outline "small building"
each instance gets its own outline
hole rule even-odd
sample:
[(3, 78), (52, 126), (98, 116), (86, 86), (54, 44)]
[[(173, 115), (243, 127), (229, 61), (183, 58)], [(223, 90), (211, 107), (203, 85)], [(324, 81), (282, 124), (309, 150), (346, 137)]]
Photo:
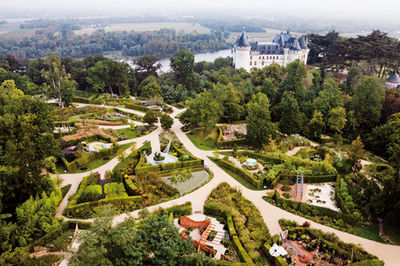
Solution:
[(393, 74), (393, 75), (386, 80), (385, 88), (393, 89), (393, 88), (395, 89), (400, 88), (400, 76), (396, 73)]
[(257, 162), (256, 160), (252, 158), (248, 158), (246, 161), (247, 166), (252, 167), (256, 167), (257, 163)]

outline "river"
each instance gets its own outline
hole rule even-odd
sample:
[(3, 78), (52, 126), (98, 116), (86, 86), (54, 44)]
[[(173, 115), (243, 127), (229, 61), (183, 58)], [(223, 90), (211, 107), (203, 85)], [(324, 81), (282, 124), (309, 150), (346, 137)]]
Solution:
[[(194, 54), (195, 63), (196, 62), (205, 61), (209, 62), (213, 62), (216, 58), (222, 57), (224, 58), (230, 56), (232, 56), (231, 51), (231, 49), (223, 49), (225, 50), (221, 50), (213, 52), (207, 52)], [(170, 62), (169, 58), (164, 58), (159, 61), (161, 63), (161, 67), (160, 72), (165, 73), (170, 71)], [(133, 67), (133, 63), (134, 57), (128, 57), (118, 56), (118, 58), (112, 58), (120, 62), (125, 62), (127, 63)]]

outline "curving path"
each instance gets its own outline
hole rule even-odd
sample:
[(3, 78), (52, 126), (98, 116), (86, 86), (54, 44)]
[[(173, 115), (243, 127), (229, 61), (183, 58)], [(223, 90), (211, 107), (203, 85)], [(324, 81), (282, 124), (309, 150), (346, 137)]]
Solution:
[[(192, 203), (193, 213), (202, 212), (204, 203), (212, 189), (213, 189), (221, 183), (226, 182), (241, 191), (244, 197), (251, 201), (259, 210), (272, 235), (279, 233), (282, 231), (279, 225), (278, 220), (282, 218), (287, 219), (294, 220), (301, 224), (308, 220), (293, 214), (270, 204), (263, 200), (262, 197), (266, 191), (253, 191), (243, 186), (210, 160), (209, 161), (208, 156), (212, 156), (213, 151), (204, 151), (199, 149), (195, 146), (181, 129), (182, 125), (179, 120), (174, 117), (185, 110), (172, 107), (174, 111), (171, 115), (174, 119), (174, 123), (171, 129), (189, 152), (195, 156), (204, 160), (205, 164), (214, 174), (214, 178), (208, 183), (202, 187), (180, 198), (149, 207), (147, 208), (151, 211), (161, 208), (167, 208), (175, 205), (182, 204), (188, 201)], [(400, 257), (400, 246), (389, 245), (370, 240), (337, 230), (311, 221), (312, 228), (320, 229), (326, 232), (333, 232), (343, 241), (361, 245), (367, 251), (375, 255), (385, 262), (386, 265), (399, 265)], [(67, 179), (74, 179), (73, 185), (75, 189), (71, 188), (69, 192), (60, 205), (57, 211), (57, 216), (61, 217), (62, 211), (66, 206), (68, 197), (75, 192), (82, 177), (87, 175), (87, 173), (72, 175), (61, 175), (62, 179), (66, 179), (64, 184), (68, 184)], [(145, 136), (128, 141), (136, 142), (138, 147), (147, 140), (150, 141), (154, 138), (158, 138), (158, 134), (162, 131), (159, 126), (155, 131)], [(137, 217), (140, 210), (118, 215), (114, 217), (113, 224), (117, 224), (129, 217)], [(118, 162), (116, 158), (99, 168), (94, 170), (103, 173), (109, 169), (113, 169)], [(95, 219), (89, 219), (85, 221), (92, 221)]]

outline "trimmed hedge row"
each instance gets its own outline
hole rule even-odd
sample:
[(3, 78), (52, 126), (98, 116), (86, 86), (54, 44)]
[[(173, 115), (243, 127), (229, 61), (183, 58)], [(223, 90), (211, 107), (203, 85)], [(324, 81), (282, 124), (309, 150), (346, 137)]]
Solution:
[(222, 160), (218, 159), (219, 162), (225, 167), (230, 170), (239, 175), (245, 179), (257, 188), (260, 188), (262, 184), (263, 183), (259, 180), (255, 179), (252, 175), (252, 174), (246, 172), (232, 164), (224, 160)]
[(241, 151), (237, 154), (247, 156), (252, 158), (261, 160), (265, 162), (270, 162), (276, 164), (281, 164), (285, 162), (285, 160), (280, 158), (270, 156), (254, 152), (248, 151)]
[(337, 178), (335, 186), (335, 199), (338, 206), (343, 213), (349, 214), (351, 213), (349, 209), (347, 207), (345, 201), (340, 194), (340, 186), (339, 188), (341, 181), (341, 177), (339, 176), (337, 176)]
[(233, 223), (232, 216), (227, 216), (227, 219), (226, 219), (229, 232), (232, 237), (233, 241), (234, 244), (238, 252), (238, 254), (242, 261), (243, 261), (246, 263), (253, 263), (252, 259), (244, 248), (239, 239), (239, 237), (238, 237)]
[[(104, 156), (111, 155), (117, 153), (119, 149), (119, 146), (116, 142), (111, 148), (107, 149), (103, 149), (97, 152), (92, 153), (88, 154), (89, 161), (104, 157)], [(77, 159), (71, 162), (68, 162), (63, 156), (60, 157), (61, 162), (67, 171), (72, 171), (77, 169), (86, 165), (87, 161), (83, 162), (79, 159)]]
[(204, 164), (204, 161), (200, 159), (195, 158), (194, 160), (184, 161), (179, 161), (172, 163), (163, 164), (159, 165), (143, 166), (144, 162), (144, 156), (141, 152), (140, 154), (140, 158), (138, 163), (135, 168), (135, 174), (138, 175), (144, 174), (148, 172), (159, 172), (166, 173), (172, 171), (176, 169), (187, 168), (203, 168)]
[(85, 176), (87, 177), (83, 177), (79, 186), (78, 190), (74, 196), (70, 199), (70, 201), (68, 205), (76, 205), (78, 204), (77, 201), (79, 199), (86, 188), (89, 180), (90, 176)]
[(88, 202), (75, 205), (69, 204), (64, 211), (64, 215), (67, 217), (84, 219), (93, 217), (95, 213), (94, 207), (110, 204), (118, 210), (122, 212), (127, 212), (135, 210), (143, 207), (143, 203), (142, 196), (127, 196), (129, 197), (123, 196), (125, 197), (120, 197), (103, 199), (98, 201)]
[(287, 266), (289, 265), (281, 256), (275, 257), (270, 254), (269, 251), (271, 247), (269, 244), (265, 243), (263, 249), (264, 252), (268, 258), (270, 262), (272, 262), (273, 265), (278, 266)]
[(275, 189), (274, 194), (274, 198), (275, 202), (280, 204), (284, 204), (295, 210), (305, 209), (309, 209), (314, 210), (320, 214), (320, 216), (328, 216), (337, 219), (341, 219), (347, 223), (352, 225), (356, 225), (359, 221), (358, 219), (352, 216), (343, 213), (337, 212), (331, 209), (318, 206), (316, 206), (301, 202), (289, 200), (281, 198), (278, 192)]
[(90, 99), (89, 98), (79, 97), (73, 97), (72, 100), (72, 102), (83, 103), (88, 104), (90, 103)]
[(72, 140), (66, 141), (61, 140), (61, 147), (63, 148), (68, 147), (72, 145), (75, 145), (81, 142), (86, 141), (84, 142), (100, 141), (104, 141), (108, 143), (112, 143), (110, 142), (117, 143), (110, 140), (112, 139), (108, 137), (103, 135), (95, 134), (90, 136)]
[[(331, 174), (327, 175), (304, 175), (304, 183), (317, 183), (334, 182), (336, 181), (337, 175), (335, 174)], [(295, 182), (296, 173), (291, 173), (281, 172), (280, 175), (280, 177), (293, 177)]]
[(379, 260), (380, 259), (372, 259), (370, 260), (364, 260), (359, 262), (348, 264), (348, 266), (384, 266), (384, 262)]
[(229, 232), (231, 235), (235, 235), (237, 234), (233, 223), (232, 216), (228, 216), (227, 220), (227, 224)]
[(133, 196), (138, 194), (137, 191), (138, 193), (138, 188), (133, 182), (130, 178), (124, 178), (124, 183), (123, 181), (125, 189), (125, 190), (129, 196)]
[(174, 218), (178, 218), (182, 216), (191, 215), (192, 213), (192, 209), (191, 202), (187, 202), (181, 205), (172, 206), (172, 207), (165, 209), (163, 209), (156, 211), (163, 215), (164, 214), (170, 214), (172, 213)]
[(244, 261), (246, 263), (253, 264), (253, 262), (252, 260), (242, 245), (237, 235), (234, 235), (232, 236), (233, 242), (235, 246), (238, 251), (238, 254), (242, 261)]
[(150, 110), (151, 109), (145, 106), (128, 103), (125, 103), (125, 108), (131, 109), (139, 111), (146, 112)]
[(217, 143), (216, 141), (217, 148), (224, 148), (222, 147), (230, 148), (236, 145), (243, 145), (246, 143), (246, 139), (244, 138), (229, 140), (224, 140), (222, 139), (223, 135), (221, 127), (217, 127), (218, 129), (218, 134)]

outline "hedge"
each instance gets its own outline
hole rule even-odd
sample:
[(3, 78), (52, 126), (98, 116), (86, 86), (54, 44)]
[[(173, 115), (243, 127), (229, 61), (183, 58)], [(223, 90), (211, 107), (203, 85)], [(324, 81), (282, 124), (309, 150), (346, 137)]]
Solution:
[(122, 197), (110, 198), (104, 199), (97, 201), (88, 202), (75, 205), (69, 204), (64, 211), (64, 215), (67, 217), (76, 218), (80, 218), (84, 219), (93, 217), (95, 213), (94, 207), (110, 204), (120, 211), (121, 213), (135, 210), (143, 207), (143, 203), (142, 196), (124, 196)]
[(81, 229), (90, 229), (92, 225), (92, 223), (91, 222), (87, 222), (76, 220), (67, 220), (69, 221), (65, 221), (65, 222), (69, 229), (74, 229), (76, 228), (76, 224), (78, 224), (78, 228)]
[(228, 216), (227, 220), (227, 224), (229, 232), (232, 235), (237, 235), (235, 228), (233, 223), (232, 216)]
[(299, 232), (303, 233), (304, 232), (310, 235), (314, 239), (318, 239), (326, 246), (333, 250), (335, 250), (335, 254), (343, 258), (348, 258), (352, 257), (356, 261), (361, 261), (365, 260), (376, 259), (376, 257), (370, 254), (361, 248), (356, 246), (353, 244), (346, 243), (341, 241), (335, 242), (331, 242), (324, 238), (324, 234), (320, 231), (306, 227), (297, 227), (289, 230), (289, 232)]
[[(119, 148), (119, 147), (118, 143), (113, 142), (113, 145), (108, 149), (103, 149), (99, 151), (88, 154), (89, 161), (104, 157), (105, 156), (114, 154), (118, 152)], [(82, 163), (80, 159), (77, 159), (73, 161), (69, 162), (62, 156), (60, 157), (61, 162), (66, 170), (68, 171), (72, 171), (77, 169), (86, 165), (86, 162)]]
[(264, 244), (263, 250), (265, 254), (268, 258), (270, 262), (272, 262), (273, 265), (278, 266), (287, 266), (289, 265), (281, 256), (275, 257), (270, 254), (269, 251), (271, 247), (268, 243)]
[(140, 154), (140, 158), (138, 163), (136, 167), (135, 168), (135, 174), (138, 175), (144, 174), (150, 172), (161, 172), (166, 173), (172, 171), (176, 169), (187, 168), (196, 168), (203, 167), (204, 165), (204, 161), (199, 159), (197, 159), (186, 161), (177, 161), (177, 162), (158, 165), (145, 166), (141, 166), (144, 164), (144, 156), (141, 152)]
[(319, 216), (328, 216), (337, 219), (341, 219), (347, 223), (353, 225), (357, 225), (359, 221), (358, 219), (352, 216), (343, 213), (337, 212), (331, 209), (318, 206), (312, 205), (306, 203), (295, 201), (284, 199), (280, 197), (279, 193), (275, 190), (274, 193), (274, 198), (275, 202), (280, 204), (282, 205), (284, 204), (288, 206), (293, 209), (302, 211), (299, 209), (306, 209), (313, 210), (321, 215), (317, 215)]
[(103, 135), (95, 134), (87, 137), (84, 137), (77, 139), (66, 141), (61, 140), (61, 147), (63, 148), (68, 147), (72, 145), (75, 145), (81, 142), (85, 141), (86, 142), (99, 141), (104, 141), (108, 143), (111, 143), (116, 144), (116, 142), (114, 142), (108, 137)]
[(72, 100), (72, 102), (83, 103), (88, 104), (90, 103), (90, 99), (89, 98), (79, 97), (73, 97)]
[(138, 193), (138, 188), (133, 182), (130, 178), (124, 178), (124, 184), (125, 190), (129, 196), (133, 196), (138, 194), (137, 191)]
[(150, 110), (150, 108), (140, 105), (135, 104), (125, 103), (125, 108), (131, 109), (139, 111), (146, 112)]
[(181, 205), (178, 205), (170, 207), (171, 208), (157, 210), (156, 213), (164, 214), (168, 214), (172, 213), (174, 218), (178, 218), (182, 216), (191, 215), (192, 213), (192, 209), (191, 202), (188, 201)]
[(262, 184), (260, 180), (255, 179), (252, 175), (252, 174), (246, 172), (232, 164), (224, 160), (222, 160), (218, 159), (218, 160), (222, 165), (223, 166), (230, 170), (239, 175), (245, 179), (257, 188), (260, 188)]
[(285, 160), (280, 158), (275, 157), (262, 154), (254, 152), (248, 151), (239, 151), (241, 152), (237, 152), (241, 155), (247, 156), (255, 159), (259, 159), (265, 162), (270, 162), (276, 164), (281, 164), (285, 162)]
[(219, 148), (228, 147), (228, 148), (232, 147), (236, 145), (242, 145), (246, 143), (246, 139), (244, 138), (228, 140), (223, 140), (222, 137), (222, 131), (221, 127), (217, 127), (218, 129), (218, 136), (216, 144), (217, 144), (217, 148)]
[(232, 236), (233, 242), (238, 252), (238, 254), (242, 261), (244, 261), (246, 263), (253, 264), (253, 262), (249, 255), (243, 247), (237, 235), (234, 235)]
[(98, 200), (101, 198), (102, 192), (102, 187), (99, 185), (88, 185), (90, 186), (86, 186), (82, 193), (78, 196), (80, 197), (76, 199), (78, 205), (80, 203), (93, 201)]
[(345, 201), (340, 194), (340, 188), (339, 188), (341, 181), (341, 177), (339, 176), (337, 176), (337, 178), (335, 186), (335, 199), (338, 206), (343, 213), (349, 214), (351, 213), (349, 209), (347, 207)]
[[(337, 177), (337, 174), (331, 174), (327, 175), (304, 175), (304, 183), (320, 183), (331, 182), (335, 182)], [(287, 177), (291, 177), (295, 178), (296, 177), (296, 173), (288, 173), (282, 172), (279, 174), (281, 178), (282, 177), (286, 176)], [(294, 180), (295, 182), (295, 179)]]
[(76, 205), (77, 203), (77, 199), (79, 199), (80, 198), (82, 193), (83, 193), (87, 186), (88, 181), (90, 176), (85, 176), (87, 177), (83, 177), (79, 185), (78, 191), (77, 191), (75, 195), (74, 194), (71, 200), (70, 198), (70, 201), (68, 205)]

